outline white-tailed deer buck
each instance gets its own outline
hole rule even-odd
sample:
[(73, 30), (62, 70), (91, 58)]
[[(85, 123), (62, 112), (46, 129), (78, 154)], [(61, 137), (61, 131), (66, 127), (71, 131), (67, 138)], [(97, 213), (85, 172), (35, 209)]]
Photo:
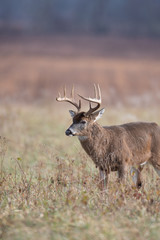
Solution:
[[(83, 148), (86, 152), (91, 158), (95, 164), (99, 169), (100, 173), (100, 177), (101, 187), (103, 188), (107, 186), (108, 176), (111, 171), (118, 171), (118, 179), (120, 180), (125, 179), (126, 172), (129, 166), (131, 168), (131, 172), (135, 172), (135, 182), (138, 188), (142, 186), (140, 174), (143, 168), (146, 163), (150, 163), (154, 168), (160, 177), (160, 127), (156, 123), (138, 122), (134, 122), (123, 124), (124, 125), (107, 126), (101, 127), (96, 121), (101, 117), (104, 112), (104, 109), (98, 110), (101, 104), (101, 92), (98, 84), (97, 88), (94, 84), (95, 94), (95, 98), (87, 98), (79, 95), (80, 98), (89, 102), (89, 110), (86, 112), (81, 112), (81, 100), (79, 100), (79, 104), (76, 103), (74, 99), (74, 89), (72, 89), (71, 98), (66, 98), (66, 88), (64, 91), (64, 97), (61, 97), (60, 93), (56, 100), (60, 102), (68, 102), (72, 104), (77, 108), (77, 112), (70, 110), (71, 117), (73, 118), (73, 122), (71, 126), (65, 132), (67, 136), (78, 136), (80, 142)], [(94, 103), (97, 106), (93, 107), (90, 105)]]

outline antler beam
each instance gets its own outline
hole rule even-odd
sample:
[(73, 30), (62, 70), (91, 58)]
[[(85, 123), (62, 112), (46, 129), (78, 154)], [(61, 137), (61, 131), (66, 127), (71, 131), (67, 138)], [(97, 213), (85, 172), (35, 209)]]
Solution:
[[(90, 108), (88, 112), (87, 111), (86, 116), (88, 116), (94, 112), (100, 107), (101, 103), (101, 91), (98, 83), (97, 88), (95, 84), (94, 83), (94, 88), (95, 98), (89, 98), (91, 97), (87, 98), (82, 96), (78, 94), (83, 100), (89, 101), (89, 104)], [(91, 107), (91, 103), (96, 103), (97, 105), (97, 106), (93, 108)]]
[(61, 97), (61, 95), (59, 91), (59, 95), (56, 99), (57, 101), (62, 102), (68, 102), (75, 106), (77, 108), (78, 112), (80, 111), (81, 107), (81, 100), (79, 100), (79, 105), (75, 102), (74, 95), (74, 87), (72, 88), (71, 93), (71, 98), (68, 98), (66, 95), (66, 86), (64, 89), (64, 97)]

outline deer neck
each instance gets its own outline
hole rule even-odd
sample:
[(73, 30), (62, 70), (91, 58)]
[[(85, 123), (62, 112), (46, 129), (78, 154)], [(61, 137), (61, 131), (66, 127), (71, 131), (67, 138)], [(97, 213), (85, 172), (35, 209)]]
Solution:
[(79, 138), (80, 142), (83, 141), (90, 141), (91, 139), (98, 138), (101, 134), (102, 136), (103, 131), (104, 131), (103, 127), (96, 123), (93, 123), (86, 131), (83, 136), (78, 136), (78, 140)]
[(106, 131), (103, 127), (96, 123), (93, 123), (87, 131), (85, 135), (86, 136), (80, 136), (78, 137), (81, 144), (84, 149), (88, 155), (94, 158), (96, 157), (94, 156), (100, 157), (102, 154), (100, 149), (102, 149), (104, 148), (100, 146), (104, 146), (104, 141), (106, 141), (105, 135), (106, 137)]

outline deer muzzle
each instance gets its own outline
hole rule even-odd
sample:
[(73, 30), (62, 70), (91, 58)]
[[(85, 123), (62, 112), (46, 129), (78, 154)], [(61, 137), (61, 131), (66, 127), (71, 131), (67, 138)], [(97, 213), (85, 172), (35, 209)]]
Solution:
[(74, 136), (74, 133), (68, 128), (65, 132), (66, 135), (69, 136)]

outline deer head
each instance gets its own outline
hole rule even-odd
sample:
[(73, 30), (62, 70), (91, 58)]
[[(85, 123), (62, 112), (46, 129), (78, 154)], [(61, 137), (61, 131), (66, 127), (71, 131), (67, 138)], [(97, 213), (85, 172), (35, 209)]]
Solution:
[[(72, 88), (71, 94), (71, 98), (66, 97), (66, 87), (64, 90), (64, 97), (61, 97), (61, 95), (59, 92), (59, 97), (56, 98), (57, 101), (62, 102), (68, 102), (75, 106), (77, 108), (77, 112), (73, 111), (74, 110), (69, 110), (71, 116), (73, 121), (72, 125), (67, 129), (65, 133), (66, 133), (67, 136), (86, 136), (87, 133), (92, 125), (101, 117), (104, 112), (104, 109), (98, 110), (100, 108), (101, 102), (101, 93), (99, 85), (96, 87), (95, 83), (94, 86), (95, 98), (87, 98), (82, 96), (78, 94), (79, 97), (84, 100), (89, 102), (89, 110), (86, 112), (81, 112), (81, 100), (79, 100), (79, 104), (76, 103), (74, 97), (74, 88)], [(97, 106), (93, 107), (92, 106), (93, 102)]]

